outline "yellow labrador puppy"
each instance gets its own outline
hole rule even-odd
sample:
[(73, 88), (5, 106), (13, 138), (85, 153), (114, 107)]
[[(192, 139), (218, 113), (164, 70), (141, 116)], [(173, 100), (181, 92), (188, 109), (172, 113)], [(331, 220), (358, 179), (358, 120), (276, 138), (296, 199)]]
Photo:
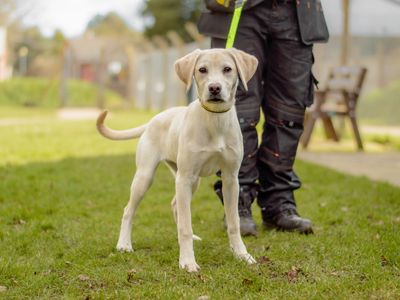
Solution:
[(213, 175), (221, 169), (223, 185), (224, 204), (228, 236), (232, 251), (239, 258), (251, 264), (256, 262), (247, 251), (240, 234), (238, 210), (238, 173), (243, 155), (243, 144), (241, 132), (235, 109), (235, 95), (240, 79), (247, 90), (247, 83), (254, 74), (258, 63), (256, 58), (239, 50), (233, 49), (212, 49), (208, 50), (196, 50), (180, 59), (174, 65), (179, 77), (189, 89), (194, 79), (199, 98), (187, 107), (178, 107), (169, 109), (153, 117), (147, 124), (132, 129), (117, 131), (103, 125), (107, 112), (103, 112), (97, 119), (97, 129), (104, 137), (114, 140), (140, 138), (137, 148), (136, 157), (137, 170), (131, 186), (130, 200), (124, 210), (117, 250), (132, 252), (131, 235), (132, 220), (139, 203), (150, 186), (156, 168), (161, 161), (165, 162), (175, 176), (176, 194), (171, 203), (177, 225), (180, 251), (179, 266), (190, 272), (198, 271), (199, 267), (195, 260), (193, 242), (197, 237), (193, 235), (190, 204), (192, 196), (198, 186), (200, 177)]

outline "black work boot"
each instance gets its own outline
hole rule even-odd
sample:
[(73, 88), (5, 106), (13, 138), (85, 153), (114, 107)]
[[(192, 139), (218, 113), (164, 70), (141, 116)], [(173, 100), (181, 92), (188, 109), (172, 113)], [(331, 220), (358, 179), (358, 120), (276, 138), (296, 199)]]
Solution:
[[(251, 188), (247, 186), (240, 187), (238, 206), (238, 210), (240, 219), (240, 231), (242, 236), (257, 235), (257, 230), (256, 225), (253, 219), (251, 210), (251, 206), (256, 196), (256, 190)], [(222, 187), (222, 183), (223, 182), (219, 181), (215, 183), (214, 188), (216, 192), (222, 203), (223, 203)], [(224, 225), (226, 229), (226, 221), (224, 215)]]
[(283, 211), (277, 215), (273, 216), (268, 215), (266, 210), (261, 209), (263, 224), (267, 229), (275, 229), (285, 231), (296, 231), (305, 234), (309, 234), (313, 233), (312, 223), (309, 219), (301, 218), (297, 213), (295, 209), (288, 209)]
[(243, 186), (240, 188), (239, 197), (238, 208), (240, 220), (240, 231), (242, 236), (254, 235), (253, 236), (257, 235), (257, 228), (252, 216), (251, 206), (256, 196), (256, 192), (252, 190), (248, 186)]

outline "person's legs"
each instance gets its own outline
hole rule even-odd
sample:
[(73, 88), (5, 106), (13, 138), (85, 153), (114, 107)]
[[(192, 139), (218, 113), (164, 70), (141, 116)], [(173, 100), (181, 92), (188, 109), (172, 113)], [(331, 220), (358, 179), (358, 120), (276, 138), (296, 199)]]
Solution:
[[(244, 156), (239, 173), (239, 182), (240, 186), (239, 201), (239, 210), (241, 230), (241, 235), (254, 235), (257, 233), (255, 223), (252, 218), (251, 206), (257, 195), (258, 184), (257, 183), (258, 178), (257, 161), (258, 138), (256, 126), (259, 121), (260, 115), (261, 100), (263, 97), (264, 90), (262, 81), (263, 75), (265, 57), (265, 38), (260, 31), (256, 19), (252, 16), (254, 9), (245, 13), (241, 18), (234, 46), (236, 48), (244, 51), (255, 56), (259, 62), (259, 66), (254, 76), (248, 83), (248, 91), (245, 91), (242, 84), (240, 84), (236, 95), (236, 109), (243, 137), (244, 145)], [(223, 39), (212, 38), (211, 48), (224, 48), (227, 40)], [(214, 187), (218, 195), (222, 201), (222, 181), (217, 181)]]
[(311, 232), (311, 221), (298, 217), (293, 191), (299, 188), (301, 184), (299, 179), (293, 170), (293, 166), (299, 140), (303, 130), (303, 125), (305, 108), (312, 103), (313, 95), (313, 79), (311, 71), (313, 61), (312, 46), (306, 46), (300, 40), (294, 5), (278, 5), (271, 14), (267, 24), (271, 37), (268, 43), (268, 52), (267, 69), (265, 79), (265, 97), (262, 104), (265, 121), (261, 143), (258, 153), (257, 167), (258, 165), (260, 190), (258, 196), (258, 203), (261, 208), (264, 224), (286, 230), (294, 230), (305, 232)]

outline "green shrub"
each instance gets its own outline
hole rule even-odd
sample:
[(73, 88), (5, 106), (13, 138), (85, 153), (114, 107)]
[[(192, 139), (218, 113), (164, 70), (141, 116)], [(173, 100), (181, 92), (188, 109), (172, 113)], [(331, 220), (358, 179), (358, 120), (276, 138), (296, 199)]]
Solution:
[[(13, 79), (1, 82), (0, 83), (0, 105), (15, 106), (57, 107), (60, 106), (60, 84), (59, 80), (54, 80), (46, 78), (13, 78)], [(76, 80), (69, 80), (67, 84), (69, 97), (68, 102), (68, 106), (96, 106), (97, 90), (95, 85), (90, 83)], [(124, 101), (123, 98), (113, 91), (106, 90), (105, 95), (107, 106), (120, 104)]]

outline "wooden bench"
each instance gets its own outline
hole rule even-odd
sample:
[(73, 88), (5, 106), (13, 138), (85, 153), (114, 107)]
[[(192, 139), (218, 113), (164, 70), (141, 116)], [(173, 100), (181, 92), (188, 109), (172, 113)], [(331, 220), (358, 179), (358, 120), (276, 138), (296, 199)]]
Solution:
[(304, 131), (301, 140), (304, 150), (308, 147), (315, 124), (318, 119), (321, 119), (327, 138), (338, 142), (341, 138), (335, 129), (332, 120), (336, 116), (344, 117), (349, 119), (352, 127), (357, 144), (358, 150), (363, 150), (363, 145), (356, 116), (356, 112), (357, 104), (366, 75), (367, 69), (363, 67), (351, 67), (344, 66), (332, 68), (326, 86), (323, 90), (316, 90), (314, 104), (307, 110), (304, 127)]

